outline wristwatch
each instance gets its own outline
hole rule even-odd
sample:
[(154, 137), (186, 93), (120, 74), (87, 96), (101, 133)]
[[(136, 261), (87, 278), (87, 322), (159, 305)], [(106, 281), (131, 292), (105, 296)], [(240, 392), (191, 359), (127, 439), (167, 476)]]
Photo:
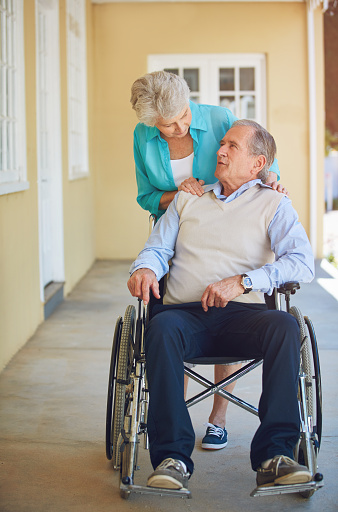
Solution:
[(242, 274), (241, 277), (242, 277), (241, 282), (242, 287), (243, 285), (244, 290), (244, 294), (246, 294), (253, 290), (253, 285), (250, 277), (246, 274)]

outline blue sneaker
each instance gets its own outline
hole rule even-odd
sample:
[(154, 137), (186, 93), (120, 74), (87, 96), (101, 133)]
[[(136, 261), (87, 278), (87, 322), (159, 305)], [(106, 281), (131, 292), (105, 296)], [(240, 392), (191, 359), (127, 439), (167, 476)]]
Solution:
[(206, 434), (202, 440), (201, 448), (208, 450), (217, 450), (226, 447), (228, 434), (225, 428), (224, 429), (213, 424), (207, 423), (206, 425), (207, 427)]

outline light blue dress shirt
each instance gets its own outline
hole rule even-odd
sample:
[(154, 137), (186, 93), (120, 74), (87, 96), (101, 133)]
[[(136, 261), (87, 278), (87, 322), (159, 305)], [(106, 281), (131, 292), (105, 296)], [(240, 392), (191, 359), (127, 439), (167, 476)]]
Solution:
[[(310, 282), (314, 276), (314, 259), (311, 247), (305, 231), (298, 219), (297, 213), (293, 207), (290, 199), (284, 195), (269, 226), (268, 233), (271, 243), (271, 249), (275, 255), (275, 263), (267, 264), (258, 269), (247, 272), (252, 281), (254, 291), (260, 291), (272, 295), (273, 289), (289, 281)], [(176, 207), (179, 194), (178, 193), (170, 204), (164, 216), (159, 220), (144, 247), (129, 270), (131, 274), (139, 268), (148, 268), (154, 271), (159, 281), (169, 270), (168, 262), (174, 255), (176, 241), (179, 229), (179, 215)], [(213, 190), (218, 199), (227, 202), (233, 201), (248, 189), (258, 183), (265, 188), (261, 181), (256, 179), (244, 184), (230, 196), (226, 197), (221, 194), (222, 188), (220, 182), (205, 187), (206, 192)]]
[[(155, 127), (149, 127), (139, 122), (134, 131), (134, 154), (136, 175), (138, 191), (137, 201), (142, 208), (159, 217), (163, 215), (166, 210), (159, 210), (159, 203), (163, 192), (177, 190), (174, 180), (170, 160), (170, 154), (168, 144), (161, 136), (159, 129)], [(204, 180), (206, 184), (212, 184), (215, 180), (214, 174), (217, 162), (217, 152), (220, 146), (220, 142), (226, 133), (237, 119), (230, 110), (223, 107), (190, 103), (192, 118), (190, 131), (193, 141), (194, 158), (193, 163), (193, 177), (200, 180)], [(275, 160), (269, 171), (275, 172), (279, 179), (279, 170), (277, 160)]]

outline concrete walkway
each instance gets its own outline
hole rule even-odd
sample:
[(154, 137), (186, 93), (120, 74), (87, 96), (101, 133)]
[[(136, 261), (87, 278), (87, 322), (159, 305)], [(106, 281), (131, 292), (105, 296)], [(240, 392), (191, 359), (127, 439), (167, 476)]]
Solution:
[[(197, 467), (189, 485), (193, 499), (185, 500), (155, 496), (133, 495), (127, 501), (120, 499), (118, 487), (119, 477), (105, 457), (105, 406), (112, 334), (117, 317), (122, 314), (129, 303), (136, 303), (128, 294), (126, 286), (129, 262), (97, 262), (75, 289), (13, 359), (0, 376), (0, 461), (1, 481), (0, 512), (86, 512), (131, 511), (164, 512), (175, 511), (208, 512), (279, 511), (315, 511), (332, 512), (338, 510), (338, 451), (337, 348), (338, 301), (319, 284), (318, 279), (328, 280), (337, 291), (337, 281), (318, 266), (316, 279), (311, 285), (304, 285), (293, 301), (313, 320), (319, 341), (324, 393), (324, 420), (322, 446), (319, 458), (319, 468), (325, 478), (325, 486), (307, 501), (297, 495), (252, 498), (248, 495), (255, 486), (255, 475), (249, 466), (249, 443), (258, 424), (257, 418), (230, 404), (227, 425), (229, 436), (228, 447), (215, 453), (201, 451), (199, 445), (211, 407), (211, 400), (190, 409), (196, 432), (196, 447), (193, 457)], [(248, 400), (257, 400), (260, 390), (261, 372), (258, 368), (237, 385), (237, 392)], [(136, 483), (144, 484), (151, 470), (148, 453), (142, 449), (139, 460), (141, 469), (136, 474)], [(205, 374), (212, 379), (210, 367)], [(190, 389), (194, 390), (196, 385), (190, 383)]]

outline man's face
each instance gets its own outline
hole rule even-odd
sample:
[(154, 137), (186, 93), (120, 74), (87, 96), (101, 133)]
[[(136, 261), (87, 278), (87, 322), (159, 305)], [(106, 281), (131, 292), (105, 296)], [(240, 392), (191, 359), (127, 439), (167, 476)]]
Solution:
[(217, 153), (217, 164), (215, 173), (215, 177), (222, 183), (222, 181), (230, 182), (232, 184), (240, 186), (248, 181), (257, 177), (252, 173), (256, 159), (257, 158), (249, 154), (248, 149), (248, 143), (251, 137), (253, 130), (251, 127), (245, 126), (235, 126), (228, 131), (223, 138), (220, 144), (220, 148)]

